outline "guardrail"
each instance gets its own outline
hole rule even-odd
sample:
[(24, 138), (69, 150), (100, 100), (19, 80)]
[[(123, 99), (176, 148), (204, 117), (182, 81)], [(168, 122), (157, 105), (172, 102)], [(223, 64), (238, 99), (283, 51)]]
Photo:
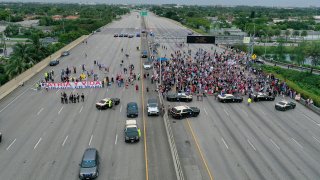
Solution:
[(176, 173), (177, 179), (178, 180), (184, 180), (184, 176), (182, 167), (180, 161), (176, 146), (172, 131), (171, 124), (169, 120), (168, 114), (168, 110), (165, 105), (161, 93), (158, 93), (161, 106), (164, 107), (164, 113), (163, 118), (167, 135), (173, 161)]
[[(311, 68), (307, 67), (300, 66), (292, 64), (281, 62), (265, 58), (262, 58), (264, 62), (265, 61), (269, 63), (273, 63), (272, 64), (284, 66), (288, 67), (289, 65), (289, 69), (293, 69), (301, 71), (311, 71)], [(313, 69), (313, 72), (319, 74), (320, 74), (320, 70), (316, 69)]]
[(44, 59), (29, 69), (25, 71), (11, 80), (6, 83), (0, 87), (0, 100), (2, 99), (6, 96), (13, 91), (23, 83), (27, 81), (32, 77), (42, 70), (46, 67), (47, 67), (49, 63), (52, 59), (56, 59), (60, 57), (61, 53), (64, 51), (68, 51), (76, 46), (84, 40), (89, 37), (89, 35), (85, 35), (80, 37), (74, 41), (57, 51), (48, 57)]

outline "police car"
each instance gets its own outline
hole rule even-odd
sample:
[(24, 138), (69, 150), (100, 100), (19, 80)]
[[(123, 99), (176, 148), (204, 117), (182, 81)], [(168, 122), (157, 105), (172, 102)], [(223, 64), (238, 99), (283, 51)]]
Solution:
[(184, 105), (183, 106), (179, 106), (173, 107), (170, 111), (171, 116), (176, 119), (181, 119), (191, 117), (197, 117), (200, 113), (200, 109), (196, 107), (191, 107)]
[(283, 101), (281, 101), (275, 104), (275, 108), (276, 110), (285, 111), (290, 109), (294, 109), (296, 106), (297, 105), (293, 102)]
[[(111, 108), (112, 108), (113, 105), (118, 105), (120, 103), (120, 99), (118, 98), (105, 98), (96, 103), (96, 108), (100, 110)], [(109, 108), (109, 103), (111, 100), (111, 105)]]

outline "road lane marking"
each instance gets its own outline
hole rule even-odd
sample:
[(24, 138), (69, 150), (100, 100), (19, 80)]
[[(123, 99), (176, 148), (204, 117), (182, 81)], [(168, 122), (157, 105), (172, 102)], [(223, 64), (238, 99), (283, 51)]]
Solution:
[(224, 111), (227, 115), (228, 116), (229, 116), (228, 111), (227, 113), (226, 109), (223, 109)]
[(62, 106), (58, 113), (59, 115), (61, 111), (62, 111), (63, 107), (64, 106)]
[(189, 121), (189, 119), (187, 119), (187, 123), (189, 127), (189, 129), (192, 135), (194, 141), (197, 147), (197, 149), (201, 157), (202, 161), (204, 164), (206, 168), (208, 174), (210, 178), (210, 180), (213, 180), (213, 177), (210, 171), (206, 161), (203, 154), (201, 150), (195, 134), (194, 133)]
[[(0, 113), (3, 111), (10, 105), (15, 101), (21, 96), (28, 90), (30, 89), (28, 87), (26, 90), (21, 93), (21, 94), (16, 97), (2, 109), (1, 108)], [(32, 87), (31, 85), (30, 87)]]
[(316, 141), (320, 144), (320, 142), (316, 137), (312, 136)]
[(274, 146), (279, 150), (280, 150), (280, 148), (271, 138), (269, 139)]
[(120, 107), (120, 113), (122, 110), (122, 104)]
[(117, 144), (117, 140), (118, 136), (116, 133), (115, 144), (116, 145)]
[(109, 90), (109, 88), (107, 88), (107, 93)]
[(83, 107), (82, 105), (79, 111), (79, 113), (81, 113), (83, 108)]
[(256, 149), (252, 143), (251, 143), (249, 139), (247, 139), (247, 141), (256, 152)]
[(42, 108), (38, 111), (37, 115), (39, 115), (44, 108)]
[(40, 138), (34, 147), (35, 150), (36, 148), (42, 139), (43, 138)]
[(56, 92), (56, 95), (60, 90), (59, 88)]
[(204, 107), (204, 112), (205, 112), (207, 116), (208, 114), (205, 108)]
[(68, 135), (67, 135), (62, 144), (63, 147), (64, 145), (65, 144), (67, 139), (68, 139)]
[(303, 113), (301, 114), (304, 116), (309, 120), (319, 126), (320, 126), (320, 124), (315, 121), (311, 118)]
[(265, 115), (267, 114), (261, 109), (262, 114)]
[(5, 149), (8, 150), (9, 150), (11, 146), (15, 143), (16, 139), (14, 139), (12, 143)]
[(241, 107), (241, 109), (246, 116), (249, 117), (248, 113), (243, 109)]
[(225, 141), (224, 138), (221, 138), (222, 142), (223, 142), (227, 149), (229, 149), (228, 146)]
[(301, 144), (299, 144), (294, 138), (290, 138), (301, 148), (303, 148)]
[(89, 142), (89, 146), (90, 146), (92, 141), (93, 135), (91, 135)]

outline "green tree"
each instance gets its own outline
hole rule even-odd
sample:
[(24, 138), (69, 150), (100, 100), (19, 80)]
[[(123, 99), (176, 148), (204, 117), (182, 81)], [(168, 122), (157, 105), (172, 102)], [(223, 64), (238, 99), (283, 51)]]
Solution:
[(17, 63), (18, 62), (23, 62), (28, 65), (27, 66), (31, 67), (35, 62), (30, 55), (30, 47), (27, 45), (25, 44), (20, 43), (16, 44), (13, 48), (12, 58), (14, 59), (18, 59)]
[(23, 72), (31, 66), (27, 66), (29, 65), (23, 61), (23, 59), (15, 57), (16, 58), (10, 58), (10, 61), (6, 63), (4, 67), (5, 69), (5, 73), (8, 77), (10, 79), (14, 78), (17, 75)]
[(315, 41), (313, 42), (308, 46), (307, 51), (308, 56), (310, 56), (312, 60), (312, 65), (315, 66), (319, 65), (320, 63), (320, 42), (317, 42)]
[(296, 42), (297, 36), (299, 36), (300, 34), (300, 32), (296, 30), (293, 32), (293, 35), (295, 39)]
[(306, 44), (307, 43), (303, 42), (302, 43), (301, 42), (297, 48), (295, 48), (294, 55), (294, 61), (299, 65), (300, 65), (304, 64), (306, 56)]
[(277, 60), (280, 61), (284, 61), (285, 59), (285, 49), (284, 42), (285, 42), (283, 38), (279, 38), (278, 41), (278, 45), (276, 49)]
[(290, 30), (286, 30), (285, 32), (286, 40), (287, 43), (288, 39), (288, 38), (291, 34)]
[(274, 35), (277, 36), (277, 37), (281, 35), (281, 30), (279, 29), (275, 29), (274, 31)]
[(15, 24), (11, 24), (7, 26), (4, 32), (6, 36), (10, 37), (11, 36), (15, 36), (19, 34), (19, 28), (21, 27)]
[(308, 33), (306, 32), (308, 31), (304, 30), (301, 32), (301, 36), (302, 36), (304, 40), (304, 37), (306, 37)]

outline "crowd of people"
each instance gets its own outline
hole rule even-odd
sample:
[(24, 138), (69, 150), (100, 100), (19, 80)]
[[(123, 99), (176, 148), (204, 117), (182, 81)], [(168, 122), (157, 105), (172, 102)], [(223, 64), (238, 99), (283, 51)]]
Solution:
[[(80, 101), (80, 96), (77, 92), (77, 94), (73, 94), (72, 91), (69, 96), (65, 93), (67, 92), (61, 92), (61, 102), (62, 104), (75, 103), (79, 103)], [(81, 95), (81, 102), (84, 102), (85, 96), (83, 92)]]

